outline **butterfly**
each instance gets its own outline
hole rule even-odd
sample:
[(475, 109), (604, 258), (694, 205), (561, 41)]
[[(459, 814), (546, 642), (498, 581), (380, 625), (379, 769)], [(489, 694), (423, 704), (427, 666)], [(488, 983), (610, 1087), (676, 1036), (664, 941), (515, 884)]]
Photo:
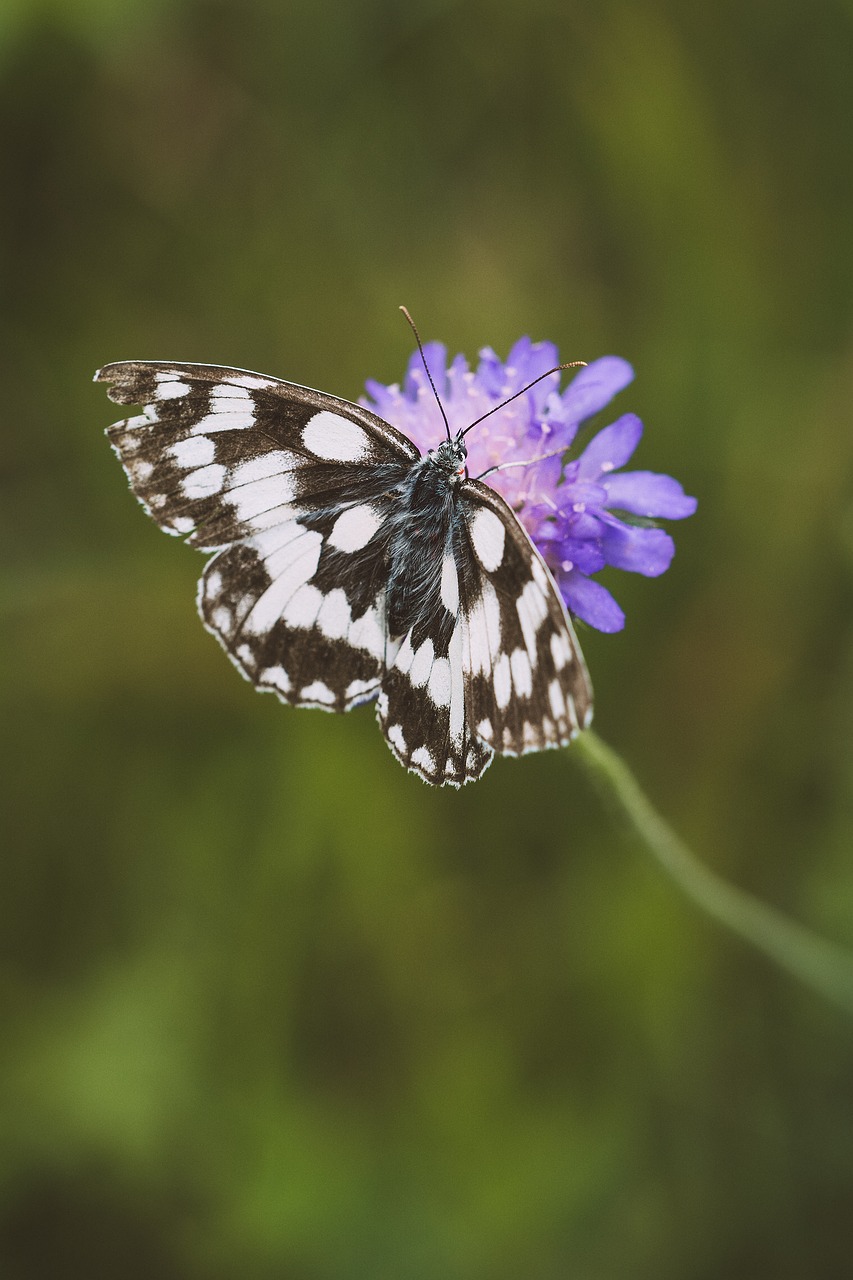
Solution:
[(373, 699), (385, 738), (397, 759), (429, 784), (459, 786), (480, 777), (496, 754), (517, 755), (567, 744), (591, 719), (592, 690), (573, 627), (548, 568), (511, 508), (492, 487), (467, 475), (463, 431), (422, 455), (412, 440), (363, 406), (303, 386), (229, 367), (130, 360), (107, 365), (95, 374), (115, 403), (144, 406), (141, 413), (109, 426), (107, 434), (137, 498), (162, 530), (211, 553), (198, 586), (200, 617), (245, 678), (289, 704), (341, 712)]

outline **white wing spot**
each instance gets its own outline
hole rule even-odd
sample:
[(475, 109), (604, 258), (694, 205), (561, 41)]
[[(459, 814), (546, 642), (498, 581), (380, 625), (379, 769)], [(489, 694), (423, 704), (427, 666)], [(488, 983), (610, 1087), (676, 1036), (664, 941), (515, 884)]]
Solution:
[[(291, 475), (285, 474), (244, 483), (235, 488), (230, 489), (225, 496), (241, 522), (257, 521), (258, 525), (267, 523), (282, 524), (292, 512), (292, 508), (287, 505), (295, 495), (295, 487)], [(269, 520), (258, 520), (257, 517), (269, 516)]]
[(230, 376), (228, 385), (232, 387), (256, 389), (267, 389), (275, 386), (275, 380), (260, 375), (250, 374), (242, 374)]
[(441, 580), (441, 600), (447, 610), (455, 616), (459, 607), (459, 596), (458, 575), (455, 560), (452, 555), (447, 555), (443, 558)]
[(412, 684), (416, 687), (423, 687), (429, 678), (434, 659), (434, 647), (432, 641), (428, 636), (416, 651), (409, 675)]
[(232, 486), (240, 486), (251, 482), (280, 476), (294, 469), (295, 455), (286, 451), (272, 450), (240, 463), (232, 472), (230, 482)]
[(457, 748), (461, 746), (465, 727), (465, 710), (463, 648), (463, 628), (458, 622), (451, 636), (448, 651), (451, 684), (449, 722), (448, 728), (450, 737)]
[[(266, 558), (267, 573), (274, 579), (255, 603), (243, 624), (249, 634), (262, 634), (270, 629), (282, 615), (283, 610), (299, 587), (308, 582), (316, 571), (322, 547), (322, 537), (318, 531), (301, 531), (278, 551)], [(294, 625), (312, 626), (322, 601), (321, 597), (309, 621), (297, 621)], [(296, 611), (300, 618), (307, 616), (298, 607)]]
[(445, 707), (450, 705), (451, 697), (451, 669), (450, 664), (446, 658), (437, 658), (434, 662), (429, 676), (428, 685), (429, 696), (436, 707)]
[(203, 467), (213, 462), (215, 454), (215, 445), (213, 440), (205, 436), (190, 436), (171, 445), (167, 452), (179, 466), (186, 468)]
[(350, 644), (357, 648), (363, 649), (375, 658), (382, 659), (385, 653), (385, 636), (383, 623), (379, 611), (375, 608), (371, 608), (360, 618), (353, 621), (349, 629), (347, 639)]
[(513, 684), (519, 696), (528, 697), (532, 694), (532, 673), (528, 654), (523, 649), (515, 649), (511, 655), (510, 662)]
[(212, 464), (189, 473), (182, 481), (181, 487), (185, 496), (190, 499), (196, 499), (211, 496), (221, 491), (226, 473), (226, 468), (221, 464)]
[(558, 672), (564, 668), (570, 659), (571, 651), (567, 637), (556, 632), (551, 635), (550, 645), (552, 657), (555, 668)]
[(158, 386), (157, 391), (159, 399), (169, 399), (181, 397), (189, 393), (190, 389), (189, 385), (181, 381), (175, 379), (174, 374), (161, 372), (156, 374), (156, 378)]
[(195, 526), (195, 522), (191, 517), (183, 516), (177, 516), (171, 520), (172, 526), (178, 533), (183, 534), (191, 532)]
[(284, 622), (290, 626), (308, 629), (315, 624), (324, 598), (322, 594), (316, 587), (306, 583), (298, 588), (287, 603), (281, 615)]
[(349, 702), (360, 698), (365, 700), (375, 694), (376, 690), (376, 680), (363, 680), (359, 679), (350, 683), (345, 690), (345, 699)]
[(538, 556), (532, 558), (531, 565), (532, 573), (534, 580), (543, 592), (547, 593), (549, 586), (547, 574)]
[(481, 563), (488, 573), (494, 571), (502, 564), (505, 540), (505, 528), (503, 522), (491, 509), (484, 507), (477, 511), (470, 522), (469, 529), (475, 551)]
[(478, 723), (476, 730), (477, 735), (487, 742), (491, 742), (493, 738), (493, 728), (491, 720), (487, 718)]
[(221, 574), (217, 569), (208, 574), (205, 580), (205, 596), (208, 598), (218, 596), (222, 588), (223, 582)]
[(351, 613), (349, 603), (345, 592), (339, 588), (334, 588), (324, 599), (316, 619), (316, 624), (321, 633), (329, 639), (342, 639), (346, 637), (351, 621)]
[(196, 436), (233, 430), (245, 430), (251, 428), (254, 424), (254, 415), (250, 407), (245, 406), (239, 402), (235, 404), (234, 411), (225, 411), (222, 406), (226, 403), (221, 401), (219, 406), (197, 421), (191, 430), (190, 434)]
[(236, 402), (242, 405), (249, 405), (253, 403), (248, 390), (235, 379), (233, 381), (223, 382), (214, 386), (211, 391), (211, 403), (214, 407), (220, 402), (226, 400)]
[(382, 524), (382, 516), (370, 505), (359, 505), (345, 509), (335, 522), (328, 539), (329, 545), (345, 552), (352, 552), (363, 548), (370, 540)]
[(397, 654), (394, 665), (398, 669), (404, 674), (407, 674), (410, 670), (415, 657), (415, 653), (411, 645), (411, 634), (407, 634)]
[(537, 633), (542, 623), (547, 617), (547, 602), (540, 588), (532, 580), (527, 582), (516, 603), (517, 611), (526, 647), (531, 663), (535, 664), (537, 652)]
[(407, 745), (405, 737), (402, 730), (402, 725), (391, 725), (386, 732), (386, 736), (390, 742), (394, 745), (401, 754), (405, 755), (407, 752)]
[(488, 650), (491, 658), (497, 657), (500, 652), (502, 632), (500, 604), (495, 590), (490, 582), (484, 585), (482, 600), (486, 626)]
[(292, 686), (290, 678), (282, 666), (275, 666), (265, 670), (260, 677), (261, 684), (270, 684), (282, 692), (286, 693), (290, 692)]
[(559, 680), (554, 680), (550, 682), (548, 690), (550, 705), (555, 718), (558, 722), (564, 717), (566, 710), (565, 700)]
[(429, 774), (434, 774), (436, 771), (436, 763), (432, 753), (424, 746), (420, 746), (411, 755), (410, 763), (422, 769)]
[(337, 701), (335, 693), (323, 682), (318, 680), (305, 687), (300, 692), (299, 697), (301, 701), (311, 702), (315, 702), (325, 705), (332, 705)]
[(346, 462), (356, 462), (369, 454), (369, 438), (366, 433), (359, 425), (340, 415), (323, 409), (312, 417), (302, 430), (302, 440), (305, 446), (318, 457), (331, 461)]
[(501, 710), (506, 708), (510, 700), (512, 686), (510, 662), (507, 654), (503, 653), (493, 668), (493, 685), (496, 702)]

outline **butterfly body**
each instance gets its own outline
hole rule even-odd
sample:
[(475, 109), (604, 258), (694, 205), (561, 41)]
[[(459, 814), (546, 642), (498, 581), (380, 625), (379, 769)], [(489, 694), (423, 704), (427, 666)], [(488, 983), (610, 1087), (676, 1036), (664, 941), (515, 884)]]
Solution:
[(565, 744), (590, 718), (592, 693), (572, 627), (547, 568), (513, 512), (492, 488), (467, 476), (462, 434), (423, 455), (407, 437), (364, 407), (281, 380), (225, 367), (124, 361), (101, 369), (95, 379), (109, 383), (111, 399), (145, 406), (142, 414), (115, 424), (107, 432), (139, 500), (163, 529), (212, 554), (200, 581), (198, 603), (203, 621), (247, 680), (291, 704), (341, 711), (375, 698), (381, 727), (395, 756), (430, 784), (459, 786), (480, 776), (496, 753), (513, 755)]

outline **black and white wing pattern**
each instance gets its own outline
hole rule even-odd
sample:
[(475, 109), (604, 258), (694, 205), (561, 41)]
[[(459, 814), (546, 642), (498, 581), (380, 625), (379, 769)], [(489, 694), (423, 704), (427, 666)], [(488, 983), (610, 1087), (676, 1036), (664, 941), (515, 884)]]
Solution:
[(156, 362), (120, 362), (96, 373), (117, 403), (144, 406), (142, 413), (114, 424), (107, 432), (137, 497), (161, 528), (211, 555), (199, 584), (198, 605), (203, 621), (247, 680), (291, 704), (342, 712), (375, 697), (382, 730), (396, 758), (430, 784), (459, 786), (480, 776), (495, 754), (517, 754), (566, 744), (591, 718), (591, 689), (570, 621), (545, 564), (511, 510), (491, 488), (464, 476), (464, 444), (449, 441), (424, 457), (406, 436), (361, 406), (301, 386), (227, 367)]

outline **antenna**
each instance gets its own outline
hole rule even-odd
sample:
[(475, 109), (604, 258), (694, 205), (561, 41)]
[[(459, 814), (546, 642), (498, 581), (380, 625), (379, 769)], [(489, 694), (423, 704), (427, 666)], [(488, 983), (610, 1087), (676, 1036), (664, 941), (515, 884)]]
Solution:
[(425, 357), (422, 343), (416, 326), (406, 306), (400, 305), (399, 309), (402, 311), (415, 336), (425, 371), (443, 419), (446, 432), (447, 440), (451, 441), (451, 434), (447, 417), (437, 391)]
[(568, 446), (565, 446), (559, 449), (532, 459), (515, 461), (494, 465), (478, 475), (473, 479), (480, 480), (489, 474), (514, 467), (529, 466), (556, 457), (560, 457), (566, 453)]
[(528, 391), (539, 382), (553, 373), (572, 368), (588, 366), (584, 360), (559, 364), (539, 375), (529, 383), (499, 404), (493, 407), (470, 424), (461, 432), (461, 436), (465, 436), (472, 428)]

